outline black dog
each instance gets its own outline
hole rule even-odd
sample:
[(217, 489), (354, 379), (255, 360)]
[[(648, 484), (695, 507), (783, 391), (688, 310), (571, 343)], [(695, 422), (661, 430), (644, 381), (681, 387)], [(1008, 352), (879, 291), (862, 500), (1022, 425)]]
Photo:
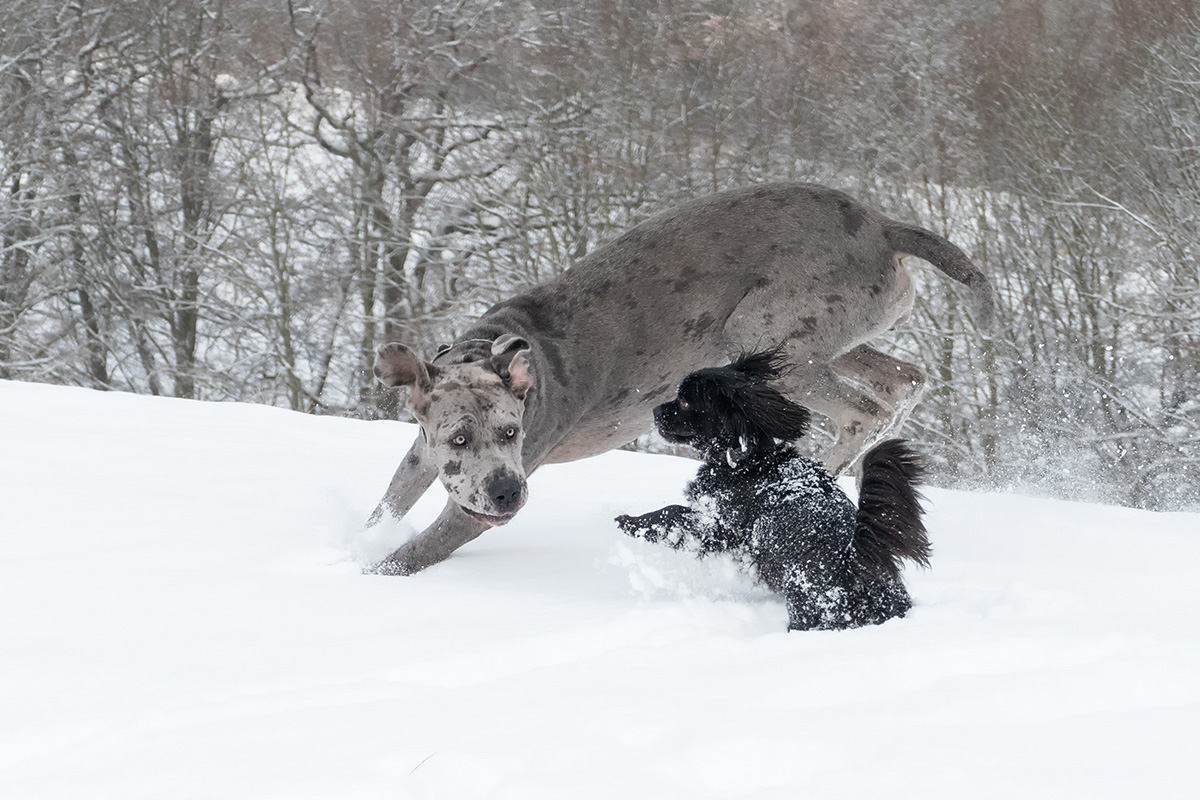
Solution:
[(914, 488), (924, 474), (923, 460), (905, 441), (894, 439), (879, 443), (865, 455), (858, 510), (822, 465), (797, 453), (789, 443), (805, 434), (810, 414), (769, 384), (783, 372), (782, 352), (777, 349), (744, 356), (729, 366), (695, 371), (682, 380), (675, 400), (655, 408), (655, 423), (665, 439), (697, 448), (705, 461), (685, 490), (690, 506), (671, 506), (637, 517), (622, 515), (616, 521), (628, 535), (704, 554), (727, 551), (743, 555), (770, 589), (786, 598), (790, 630), (839, 629), (879, 623), (904, 614), (912, 604), (900, 577), (900, 560), (908, 559), (927, 567), (930, 548), (921, 516), (920, 496)]

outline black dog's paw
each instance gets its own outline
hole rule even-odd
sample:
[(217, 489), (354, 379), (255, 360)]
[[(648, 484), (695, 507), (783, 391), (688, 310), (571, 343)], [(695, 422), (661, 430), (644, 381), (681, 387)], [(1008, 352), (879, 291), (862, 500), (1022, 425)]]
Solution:
[(632, 536), (637, 535), (639, 528), (637, 518), (631, 515), (623, 514), (616, 517), (615, 521), (620, 529), (627, 534)]
[(620, 529), (629, 536), (642, 539), (649, 542), (657, 542), (663, 534), (655, 526), (643, 517), (636, 517), (629, 515), (620, 515), (614, 519)]
[(637, 517), (622, 515), (616, 518), (616, 522), (626, 534), (653, 543), (666, 540), (672, 547), (677, 547), (684, 535), (692, 526), (692, 513), (688, 507), (680, 505), (672, 505)]

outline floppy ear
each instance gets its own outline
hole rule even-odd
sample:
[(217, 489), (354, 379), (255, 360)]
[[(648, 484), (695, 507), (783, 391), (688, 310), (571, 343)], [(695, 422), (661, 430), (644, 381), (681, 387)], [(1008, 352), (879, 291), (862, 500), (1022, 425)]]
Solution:
[(788, 367), (787, 353), (783, 344), (768, 349), (750, 353), (744, 353), (730, 364), (730, 369), (744, 376), (747, 380), (757, 383), (765, 383), (776, 379), (782, 375)]
[(389, 343), (376, 347), (374, 374), (381, 382), (390, 387), (406, 385), (411, 389), (408, 404), (419, 419), (423, 419), (429, 408), (428, 396), (432, 389), (438, 373), (436, 366), (420, 360), (410, 348), (398, 343)]
[(411, 349), (400, 343), (387, 343), (376, 347), (373, 372), (376, 378), (389, 387), (407, 385), (415, 391), (426, 393), (432, 389), (433, 382), (437, 375), (437, 369), (431, 364), (420, 360)]
[(746, 428), (745, 433), (751, 436), (790, 441), (801, 438), (808, 430), (810, 415), (806, 408), (789, 399), (772, 386), (764, 384), (751, 384), (739, 388), (730, 398), (737, 408)]
[(529, 360), (530, 346), (526, 340), (512, 334), (504, 334), (495, 340), (492, 346), (491, 365), (498, 375), (502, 378), (512, 394), (519, 400), (524, 400), (529, 391), (534, 387)]

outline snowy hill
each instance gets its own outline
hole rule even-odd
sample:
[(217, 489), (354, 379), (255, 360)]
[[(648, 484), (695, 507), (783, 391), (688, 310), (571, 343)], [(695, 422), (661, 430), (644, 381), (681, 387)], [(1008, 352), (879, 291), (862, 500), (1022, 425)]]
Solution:
[[(933, 569), (907, 573), (916, 606), (907, 618), (856, 631), (787, 634), (784, 605), (719, 559), (703, 562), (621, 536), (611, 518), (676, 501), (694, 462), (621, 452), (536, 473), (528, 506), (510, 526), (486, 534), (443, 564), (409, 578), (363, 576), (360, 566), (386, 553), (406, 535), (398, 524), (368, 538), (359, 531), (413, 435), (412, 426), (311, 417), (265, 407), (170, 400), (0, 381), (0, 798), (833, 798), (848, 797), (1007, 798), (1195, 797), (1194, 751), (1200, 739), (1200, 514), (1167, 515), (1006, 495), (928, 490)], [(432, 519), (444, 499), (435, 489), (414, 512), (418, 525)]]

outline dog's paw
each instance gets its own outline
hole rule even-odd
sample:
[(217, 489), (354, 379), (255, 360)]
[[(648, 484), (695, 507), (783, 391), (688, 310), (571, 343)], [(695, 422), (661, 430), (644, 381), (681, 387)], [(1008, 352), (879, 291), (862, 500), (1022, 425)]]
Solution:
[(385, 559), (365, 567), (362, 569), (363, 575), (408, 576), (415, 571), (399, 561), (391, 559)]
[(643, 539), (649, 542), (656, 542), (662, 537), (654, 526), (647, 523), (643, 518), (626, 515), (620, 515), (614, 519), (622, 531), (631, 537)]

